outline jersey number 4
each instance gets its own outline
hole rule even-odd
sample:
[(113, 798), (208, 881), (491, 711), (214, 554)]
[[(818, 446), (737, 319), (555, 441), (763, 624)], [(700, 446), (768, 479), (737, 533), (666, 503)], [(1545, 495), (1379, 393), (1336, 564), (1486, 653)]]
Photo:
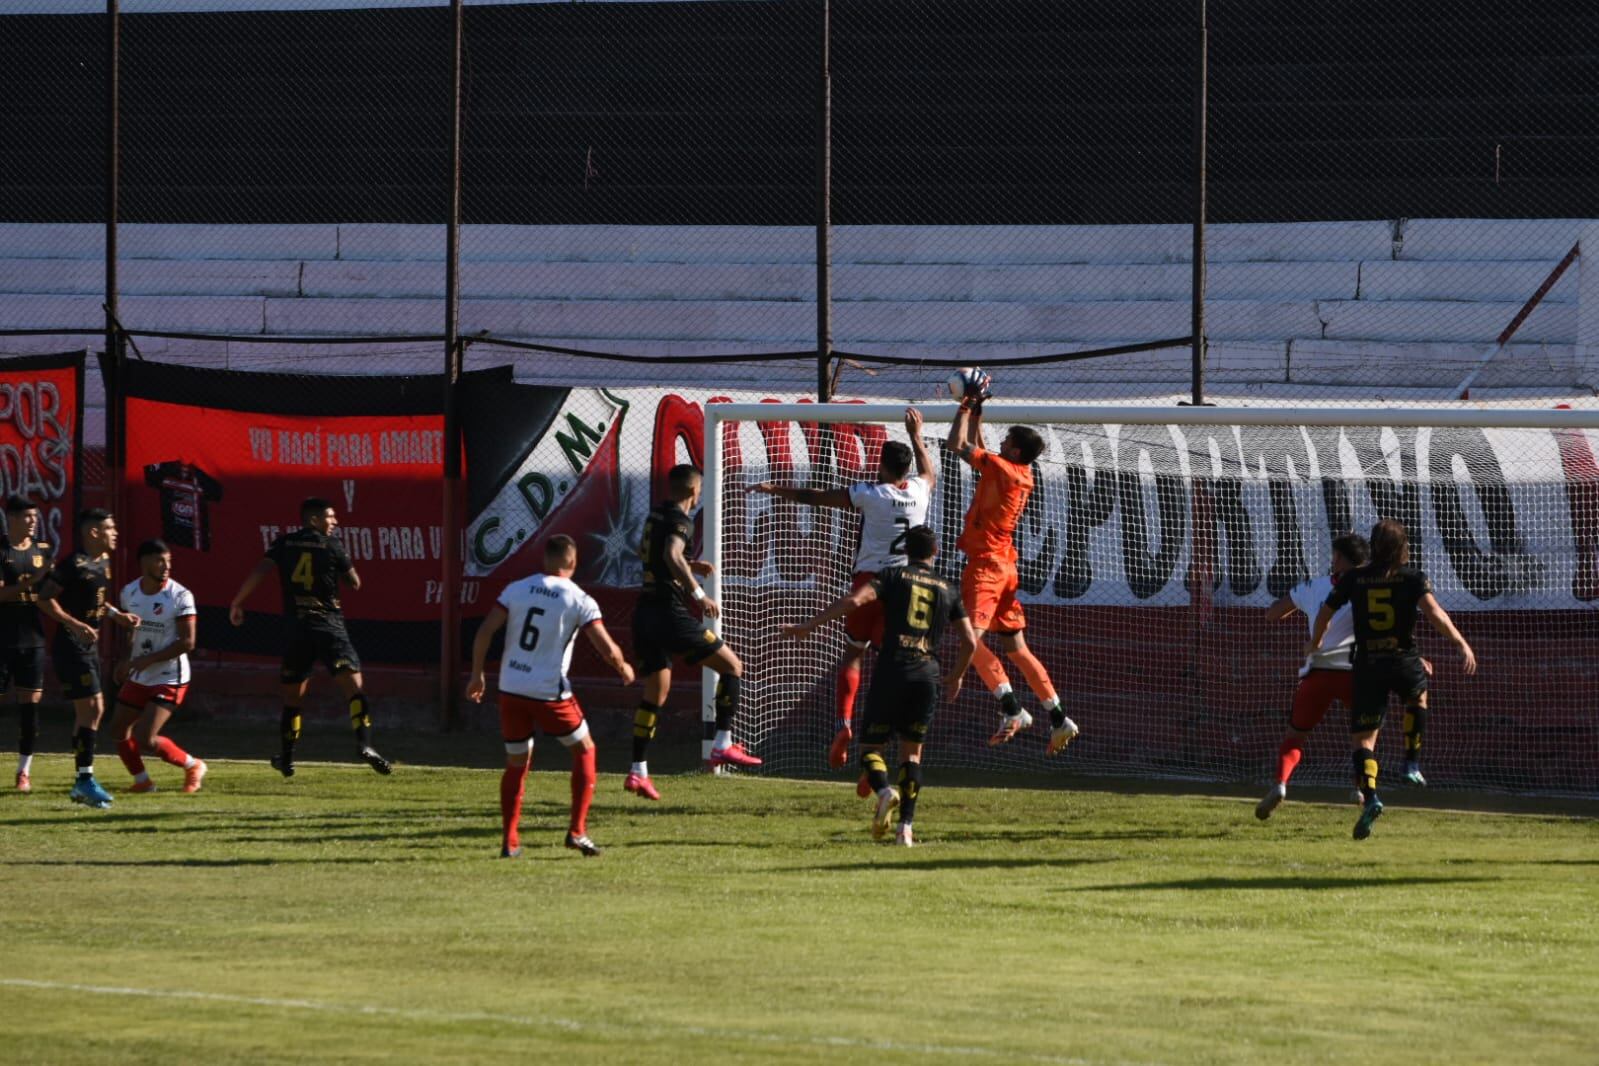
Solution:
[(290, 575), (291, 582), (302, 587), (308, 592), (313, 588), (315, 577), (311, 552), (301, 552), (299, 557)]
[(530, 652), (536, 649), (540, 635), (540, 631), (535, 620), (538, 617), (543, 616), (546, 612), (543, 608), (535, 607), (530, 607), (525, 616), (518, 643), (519, 647), (524, 651)]

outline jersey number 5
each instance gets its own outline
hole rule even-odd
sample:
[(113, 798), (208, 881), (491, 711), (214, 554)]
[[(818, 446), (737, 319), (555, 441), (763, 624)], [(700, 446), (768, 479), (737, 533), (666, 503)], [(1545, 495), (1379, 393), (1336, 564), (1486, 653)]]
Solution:
[(546, 613), (543, 608), (535, 607), (530, 607), (526, 614), (518, 642), (519, 647), (524, 651), (530, 652), (536, 649), (540, 634), (535, 618), (542, 616)]
[(308, 592), (313, 588), (315, 578), (311, 552), (302, 552), (291, 573), (290, 578), (291, 582), (302, 587)]
[(1373, 630), (1393, 630), (1396, 620), (1396, 614), (1391, 602), (1392, 588), (1374, 588), (1367, 591), (1367, 612), (1369, 624)]

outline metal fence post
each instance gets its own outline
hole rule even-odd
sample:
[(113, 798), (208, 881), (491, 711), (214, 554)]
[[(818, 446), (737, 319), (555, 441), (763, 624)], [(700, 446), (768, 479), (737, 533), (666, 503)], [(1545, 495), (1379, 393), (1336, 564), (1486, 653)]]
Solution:
[(818, 359), (817, 398), (820, 403), (831, 400), (832, 313), (831, 296), (831, 139), (830, 0), (820, 0), (821, 27), (818, 110), (817, 176), (818, 190), (816, 236), (817, 355)]
[(1191, 341), (1192, 347), (1191, 404), (1196, 407), (1205, 405), (1206, 339), (1205, 333), (1206, 267), (1206, 227), (1208, 196), (1208, 17), (1206, 0), (1197, 0), (1198, 31), (1194, 110), (1195, 194), (1192, 248)]
[(459, 725), (461, 535), (460, 520), (462, 461), (457, 392), (465, 358), (458, 336), (462, 131), (463, 0), (451, 0), (452, 102), (449, 218), (447, 224), (445, 299), (445, 360), (443, 410), (444, 449), (442, 539), (440, 683), (441, 716), (446, 728)]

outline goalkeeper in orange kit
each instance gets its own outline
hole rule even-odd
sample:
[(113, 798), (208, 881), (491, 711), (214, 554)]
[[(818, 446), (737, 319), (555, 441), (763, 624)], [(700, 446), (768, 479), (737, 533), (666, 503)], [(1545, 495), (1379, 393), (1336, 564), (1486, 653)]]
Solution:
[(1025, 617), (1017, 599), (1018, 579), (1014, 530), (1034, 487), (1031, 465), (1045, 449), (1043, 437), (1031, 427), (1011, 426), (997, 454), (982, 447), (982, 403), (989, 396), (987, 374), (973, 377), (950, 429), (947, 447), (973, 467), (979, 477), (957, 544), (968, 557), (961, 583), (962, 598), (978, 643), (971, 663), (992, 694), (1000, 701), (1004, 717), (988, 743), (1003, 744), (1032, 725), (1032, 715), (1022, 708), (999, 659), (984, 643), (985, 634), (992, 630), (1006, 656), (1020, 669), (1051, 720), (1049, 754), (1058, 754), (1080, 733), (1077, 726), (1066, 714), (1045, 668), (1028, 648), (1024, 639)]

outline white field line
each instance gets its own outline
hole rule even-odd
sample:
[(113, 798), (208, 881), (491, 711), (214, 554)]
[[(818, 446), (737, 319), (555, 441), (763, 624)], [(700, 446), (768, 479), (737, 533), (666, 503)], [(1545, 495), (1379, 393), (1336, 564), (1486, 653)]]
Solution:
[(738, 1028), (683, 1025), (630, 1025), (579, 1020), (552, 1016), (518, 1015), (471, 1011), (459, 1012), (229, 994), (177, 989), (155, 989), (9, 978), (0, 978), (0, 986), (37, 991), (214, 1003), (292, 1011), (389, 1018), (417, 1022), (482, 1023), (529, 1028), (557, 1029), (573, 1033), (612, 1034), (654, 1040), (682, 1037), (715, 1039), (735, 1046), (742, 1042), (1037, 1063), (1053, 1066), (1090, 1066), (1090, 1060), (1072, 1057), (1029, 1054), (978, 1045), (952, 1045), (816, 1035), (791, 1035)]

